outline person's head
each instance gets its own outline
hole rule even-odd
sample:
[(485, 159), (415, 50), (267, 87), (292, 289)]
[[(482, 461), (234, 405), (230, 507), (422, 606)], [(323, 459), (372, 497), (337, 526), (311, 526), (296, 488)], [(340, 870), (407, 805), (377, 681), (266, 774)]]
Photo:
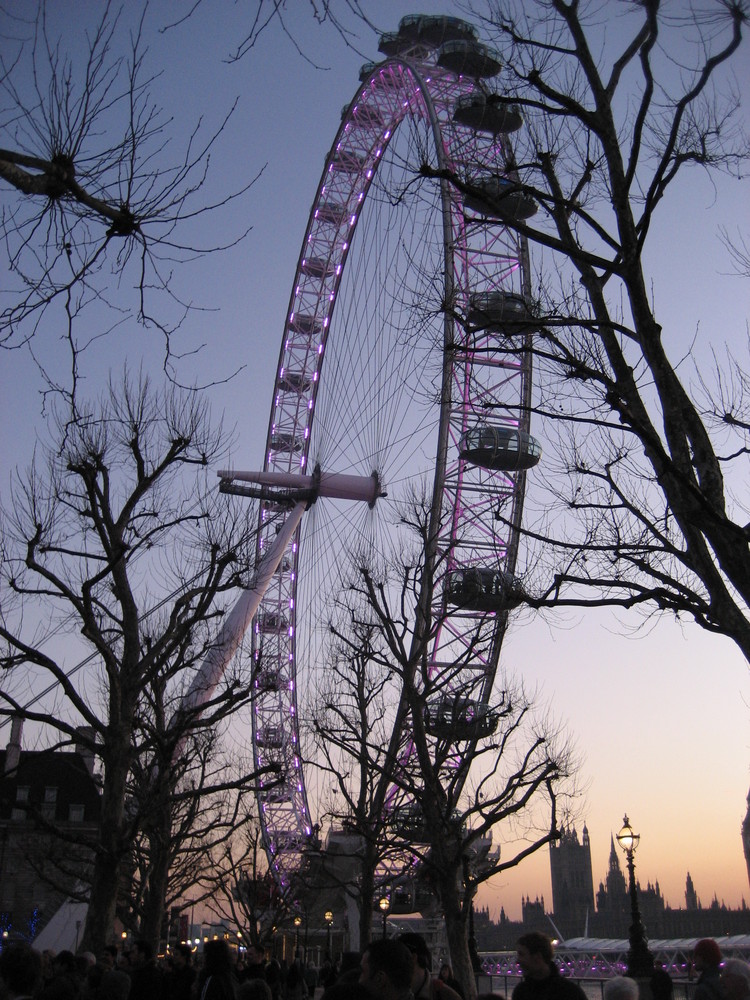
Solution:
[(139, 939), (134, 944), (131, 954), (131, 962), (140, 965), (150, 962), (153, 958), (153, 949), (151, 944), (147, 940)]
[(255, 944), (252, 943), (248, 945), (246, 956), (247, 963), (253, 965), (259, 965), (264, 963), (265, 959), (265, 953), (263, 948)]
[(42, 962), (41, 955), (25, 943), (12, 943), (4, 946), (0, 955), (0, 978), (7, 988), (11, 997), (34, 993), (40, 983), (42, 974)]
[(103, 950), (100, 961), (101, 965), (108, 969), (115, 968), (117, 961), (117, 948), (113, 945), (106, 945)]
[(172, 952), (172, 957), (174, 964), (177, 968), (183, 968), (186, 966), (191, 964), (192, 958), (192, 951), (189, 945), (185, 943), (178, 943), (174, 948)]
[(533, 931), (523, 935), (518, 939), (516, 948), (517, 954), (517, 960), (524, 974), (536, 979), (546, 978), (549, 974), (553, 959), (554, 951), (551, 939), (540, 932)]
[(231, 953), (227, 943), (224, 939), (214, 939), (206, 942), (204, 946), (204, 971), (209, 975), (218, 975), (224, 973), (231, 973), (232, 965)]
[(397, 940), (405, 946), (414, 958), (418, 967), (424, 970), (431, 970), (432, 964), (430, 951), (423, 936), (415, 932), (407, 932), (398, 935)]
[(721, 986), (727, 1000), (746, 1000), (750, 995), (750, 964), (739, 959), (728, 959), (724, 962), (721, 972)]
[(616, 976), (606, 981), (604, 987), (604, 1000), (638, 1000), (639, 992), (639, 988), (637, 982), (631, 978), (622, 976)]
[(272, 995), (270, 987), (264, 979), (253, 978), (245, 981), (237, 988), (236, 995), (236, 1000), (272, 1000)]
[(53, 961), (53, 966), (57, 975), (61, 973), (74, 978), (78, 972), (78, 964), (74, 955), (68, 950), (63, 950), (56, 955)]
[(453, 978), (453, 975), (451, 967), (449, 964), (444, 963), (440, 968), (439, 973), (439, 978), (443, 981), (447, 981)]
[(100, 985), (99, 995), (106, 997), (110, 1000), (128, 1000), (130, 995), (131, 983), (131, 979), (129, 975), (120, 969), (111, 968), (113, 969), (106, 969), (103, 973)]
[(386, 1000), (402, 996), (412, 988), (414, 964), (413, 954), (401, 940), (389, 939), (374, 940), (369, 944), (362, 956), (359, 983), (378, 996)]
[(650, 982), (651, 992), (653, 1000), (672, 1000), (674, 993), (674, 989), (672, 980), (668, 972), (663, 968), (661, 963), (654, 962), (654, 971), (650, 978)]
[(718, 968), (722, 960), (721, 951), (716, 941), (712, 939), (702, 939), (697, 942), (693, 951), (693, 963), (698, 971), (714, 968)]

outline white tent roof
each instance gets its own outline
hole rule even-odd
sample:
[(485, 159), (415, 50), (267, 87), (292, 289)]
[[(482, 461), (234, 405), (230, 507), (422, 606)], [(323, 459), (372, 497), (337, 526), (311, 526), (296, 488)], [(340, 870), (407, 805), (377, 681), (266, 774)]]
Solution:
[(82, 934), (88, 907), (87, 903), (79, 902), (69, 898), (62, 905), (32, 942), (32, 947), (39, 952), (49, 949), (56, 953), (65, 950), (75, 953)]

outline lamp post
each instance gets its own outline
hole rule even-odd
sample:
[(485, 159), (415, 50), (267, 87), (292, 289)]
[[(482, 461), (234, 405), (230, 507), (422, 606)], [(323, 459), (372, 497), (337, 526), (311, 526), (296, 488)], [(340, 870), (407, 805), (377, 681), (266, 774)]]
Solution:
[(324, 913), (324, 917), (327, 927), (327, 957), (332, 960), (332, 931), (333, 915), (332, 911), (328, 910)]
[(382, 896), (379, 901), (379, 907), (382, 914), (382, 938), (386, 940), (387, 934), (387, 919), (390, 906), (390, 900), (388, 896)]
[(615, 838), (626, 855), (629, 881), (629, 890), (631, 909), (631, 923), (629, 930), (628, 975), (635, 979), (650, 977), (653, 972), (654, 964), (653, 957), (649, 950), (640, 913), (635, 876), (634, 855), (640, 840), (640, 835), (633, 832), (627, 816), (625, 814), (622, 828)]
[(298, 914), (294, 916), (293, 922), (295, 929), (295, 948), (294, 955), (295, 959), (299, 957), (299, 941), (300, 927), (302, 923), (302, 917)]

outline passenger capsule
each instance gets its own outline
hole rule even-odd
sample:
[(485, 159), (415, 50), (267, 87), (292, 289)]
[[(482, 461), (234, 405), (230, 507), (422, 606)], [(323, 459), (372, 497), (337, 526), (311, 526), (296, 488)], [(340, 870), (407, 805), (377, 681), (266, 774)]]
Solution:
[(331, 165), (334, 169), (343, 173), (356, 174), (360, 173), (364, 168), (366, 161), (366, 157), (349, 150), (337, 150), (334, 154), (331, 160)]
[(346, 205), (334, 202), (323, 201), (319, 204), (315, 214), (315, 218), (323, 223), (336, 226), (340, 226), (348, 216)]
[(424, 711), (425, 728), (429, 734), (446, 739), (472, 739), (492, 735), (497, 728), (499, 718), (497, 712), (492, 711), (488, 705), (475, 700), (448, 695), (443, 695), (426, 703)]
[(481, 215), (502, 220), (523, 221), (533, 216), (537, 210), (536, 202), (521, 190), (519, 183), (506, 177), (492, 175), (469, 181), (472, 191), (464, 194), (464, 206)]
[(449, 571), (446, 585), (447, 599), (450, 604), (469, 610), (502, 612), (516, 607), (523, 601), (523, 591), (520, 579), (505, 570), (480, 567), (469, 567)]
[(381, 128), (385, 125), (382, 113), (377, 106), (361, 102), (350, 109), (348, 105), (342, 111), (342, 117), (345, 117), (349, 112), (351, 124), (358, 127), (367, 128)]
[(283, 744), (283, 736), (281, 727), (273, 726), (268, 726), (256, 732), (256, 745), (265, 748), (281, 748)]
[(306, 314), (295, 314), (289, 325), (291, 330), (296, 333), (304, 334), (310, 336), (318, 336), (322, 331), (322, 323), (314, 317)]
[(297, 392), (304, 392), (308, 390), (312, 383), (312, 379), (310, 375), (304, 372), (298, 372), (285, 370), (280, 376), (278, 382), (279, 387), (284, 391)]
[(459, 456), (480, 467), (511, 472), (529, 469), (539, 462), (541, 455), (541, 444), (529, 434), (519, 428), (486, 424), (468, 430), (461, 438), (459, 446)]
[(399, 36), (415, 41), (417, 40), (433, 48), (440, 46), (449, 41), (476, 41), (478, 37), (478, 32), (475, 26), (457, 17), (445, 15), (433, 15), (413, 14), (404, 16), (399, 23)]
[(477, 41), (459, 40), (449, 41), (442, 45), (438, 53), (437, 62), (440, 67), (460, 75), (469, 76), (475, 78), (486, 78), (495, 76), (500, 72), (502, 65), (499, 53)]
[(421, 807), (416, 801), (396, 807), (391, 814), (391, 827), (398, 836), (418, 844), (428, 843), (430, 838), (425, 817)]
[(267, 633), (280, 633), (285, 631), (289, 628), (289, 623), (286, 617), (282, 614), (275, 612), (261, 612), (256, 617), (257, 631)]
[(472, 326), (485, 331), (511, 336), (526, 333), (536, 329), (538, 325), (534, 322), (526, 299), (519, 294), (500, 289), (474, 293), (470, 296), (467, 322)]
[(308, 276), (316, 278), (323, 279), (330, 277), (335, 274), (336, 268), (336, 264), (328, 258), (316, 257), (311, 257), (302, 259), (301, 268), (302, 273)]
[(303, 447), (303, 443), (301, 439), (296, 438), (293, 434), (285, 432), (278, 432), (270, 436), (270, 449), (275, 452), (287, 451), (295, 453), (301, 451)]
[(480, 91), (476, 91), (459, 99), (454, 110), (453, 121), (477, 131), (490, 133), (494, 135), (511, 133), (517, 131), (523, 123), (523, 117), (517, 106), (501, 102), (496, 95), (486, 95)]

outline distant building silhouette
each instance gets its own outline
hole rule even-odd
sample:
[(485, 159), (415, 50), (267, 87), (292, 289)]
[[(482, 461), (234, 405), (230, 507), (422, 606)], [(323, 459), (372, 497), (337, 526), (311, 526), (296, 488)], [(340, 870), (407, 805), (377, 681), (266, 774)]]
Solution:
[[(522, 921), (510, 921), (503, 910), (499, 923), (486, 920), (477, 932), (479, 950), (513, 949), (520, 934), (530, 930), (559, 933), (565, 939), (583, 936), (620, 939), (627, 939), (631, 913), (627, 879), (612, 836), (607, 871), (597, 891), (595, 910), (589, 834), (585, 825), (580, 843), (575, 829), (565, 828), (558, 843), (550, 846), (550, 864), (554, 911), (547, 913), (543, 898), (522, 897)], [(709, 907), (702, 906), (689, 871), (686, 876), (684, 909), (666, 906), (658, 881), (645, 887), (637, 884), (641, 914), (649, 938), (698, 938), (750, 933), (750, 911), (744, 899), (739, 909), (730, 909), (714, 895)], [(742, 830), (746, 858), (750, 857), (750, 794), (748, 800), (749, 809)]]
[(584, 824), (581, 843), (575, 828), (563, 828), (559, 840), (550, 845), (550, 864), (554, 917), (556, 926), (565, 937), (584, 935), (590, 916), (594, 914), (594, 896), (590, 845), (588, 829)]

